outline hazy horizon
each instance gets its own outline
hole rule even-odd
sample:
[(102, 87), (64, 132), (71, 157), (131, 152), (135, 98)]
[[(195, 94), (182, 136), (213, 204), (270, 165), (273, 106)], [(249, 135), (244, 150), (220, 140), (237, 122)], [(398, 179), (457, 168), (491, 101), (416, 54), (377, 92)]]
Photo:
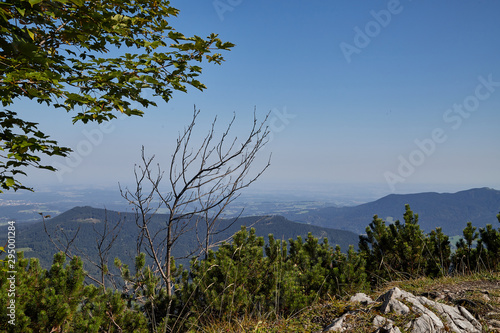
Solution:
[[(365, 203), (379, 199), (393, 193), (389, 191), (385, 188), (385, 184), (347, 184), (343, 183), (331, 184), (307, 184), (301, 183), (281, 184), (283, 183), (266, 184), (262, 182), (259, 182), (239, 192), (241, 201), (250, 199), (260, 201), (273, 201), (277, 202), (282, 201), (319, 201), (335, 203), (344, 202), (350, 202)], [(0, 197), (0, 201), (18, 198), (40, 197), (46, 194), (49, 195), (53, 194), (63, 196), (67, 194), (69, 198), (82, 195), (93, 191), (105, 193), (115, 198), (121, 198), (120, 194), (119, 185), (113, 186), (103, 186), (73, 185), (56, 185), (45, 185), (38, 188), (34, 192), (22, 191), (15, 192), (11, 191), (4, 192)], [(463, 184), (446, 185), (440, 184), (419, 184), (414, 186), (409, 186), (407, 191), (402, 191), (396, 194), (411, 194), (431, 192), (442, 193), (454, 193), (468, 190), (476, 188), (492, 188), (496, 190), (500, 190), (500, 186), (471, 186)], [(127, 185), (121, 184), (122, 188), (125, 189)]]
[(214, 116), (219, 116), (218, 134), (236, 112), (235, 135), (242, 137), (252, 125), (254, 107), (259, 120), (270, 112), (269, 124), (271, 139), (254, 166), (257, 171), (272, 153), (271, 167), (248, 191), (276, 190), (293, 192), (302, 190), (304, 196), (345, 194), (369, 196), (429, 191), (446, 192), (482, 187), (500, 188), (500, 151), (498, 147), (500, 140), (500, 68), (498, 59), (500, 22), (497, 17), (500, 7), (498, 2), (452, 2), (398, 1), (353, 3), (349, 2), (255, 1), (236, 1), (222, 9), (213, 2), (196, 2), (192, 1), (171, 1), (181, 12), (168, 23), (183, 33), (205, 36), (212, 32), (219, 33), (220, 38), (237, 44), (233, 50), (224, 54), (227, 61), (220, 66), (205, 64), (200, 80), (209, 87), (204, 93), (190, 89), (187, 94), (175, 92), (171, 101), (145, 111), (144, 117), (118, 118), (106, 124), (71, 124), (72, 113), (49, 109), (34, 102), (20, 100), (9, 107), (27, 120), (40, 123), (39, 128), (75, 151), (70, 157), (41, 160), (60, 168), (58, 173), (29, 170), (29, 177), (19, 179), (38, 190), (52, 186), (71, 188), (75, 186), (112, 187), (132, 181), (134, 164), (140, 161), (141, 146), (145, 146), (147, 156), (155, 155), (161, 164), (167, 166), (177, 135), (190, 121), (194, 105), (202, 111), (195, 132), (199, 136), (205, 135)]

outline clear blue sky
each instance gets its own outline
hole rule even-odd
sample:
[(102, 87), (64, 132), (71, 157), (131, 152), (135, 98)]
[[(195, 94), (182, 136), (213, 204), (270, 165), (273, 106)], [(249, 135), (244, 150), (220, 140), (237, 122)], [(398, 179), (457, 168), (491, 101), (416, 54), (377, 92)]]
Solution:
[[(223, 124), (236, 111), (238, 132), (249, 128), (255, 106), (259, 118), (271, 111), (273, 139), (262, 153), (265, 157), (272, 152), (272, 164), (255, 188), (282, 187), (335, 183), (378, 184), (382, 192), (405, 193), (413, 189), (445, 191), (453, 188), (484, 187), (500, 188), (500, 19), (500, 2), (492, 0), (476, 1), (393, 1), (203, 0), (171, 1), (182, 12), (169, 23), (183, 33), (205, 36), (212, 32), (219, 33), (221, 39), (237, 44), (233, 50), (224, 54), (227, 61), (221, 66), (206, 64), (201, 80), (209, 87), (204, 93), (191, 89), (188, 94), (177, 93), (171, 102), (146, 111), (145, 117), (116, 120), (101, 138), (95, 135), (90, 152), (60, 177), (47, 172), (35, 172), (27, 184), (44, 185), (113, 185), (131, 180), (134, 163), (139, 162), (141, 145), (145, 145), (147, 153), (157, 155), (160, 161), (167, 161), (178, 133), (190, 119), (194, 104), (202, 110), (202, 118), (207, 120), (218, 114)], [(97, 124), (72, 126), (69, 117), (61, 111), (51, 111), (23, 102), (12, 108), (40, 122), (40, 126), (61, 143), (76, 148), (79, 143), (90, 140), (82, 132), (100, 129)], [(205, 134), (207, 127), (200, 123), (200, 133)]]

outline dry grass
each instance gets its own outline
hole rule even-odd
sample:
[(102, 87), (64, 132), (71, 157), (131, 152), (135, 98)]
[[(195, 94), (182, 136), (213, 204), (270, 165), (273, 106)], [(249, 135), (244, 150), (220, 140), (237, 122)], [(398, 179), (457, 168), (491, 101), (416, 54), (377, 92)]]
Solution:
[[(220, 322), (214, 321), (203, 327), (197, 328), (196, 332), (217, 333), (235, 332), (240, 333), (317, 332), (321, 330), (343, 314), (352, 311), (356, 316), (347, 316), (346, 321), (351, 327), (345, 332), (366, 332), (371, 329), (374, 317), (379, 313), (377, 308), (381, 303), (374, 303), (368, 308), (344, 299), (338, 299), (333, 297), (328, 300), (314, 305), (288, 318), (277, 318), (273, 313), (257, 318), (249, 316), (235, 319), (231, 322)], [(451, 305), (461, 305), (468, 309), (483, 325), (485, 332), (496, 332), (489, 329), (491, 322), (497, 320), (500, 324), (500, 273), (479, 273), (467, 275), (452, 276), (433, 279), (424, 278), (402, 281), (395, 281), (385, 284), (368, 295), (374, 299), (393, 287), (397, 287), (417, 295), (424, 295), (432, 299), (435, 295), (450, 295), (439, 300)], [(419, 315), (414, 313), (407, 315), (399, 315), (391, 314), (387, 316), (404, 332), (404, 327)]]

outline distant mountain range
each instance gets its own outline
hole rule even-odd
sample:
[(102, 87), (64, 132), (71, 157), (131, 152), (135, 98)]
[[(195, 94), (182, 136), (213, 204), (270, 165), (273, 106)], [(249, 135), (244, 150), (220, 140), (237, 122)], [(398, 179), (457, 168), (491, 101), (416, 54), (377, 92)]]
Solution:
[(402, 221), (405, 208), (405, 204), (409, 204), (413, 212), (419, 215), (419, 224), (424, 231), (429, 232), (437, 227), (441, 227), (444, 233), (450, 236), (461, 235), (468, 221), (472, 222), (474, 226), (483, 227), (487, 224), (491, 224), (496, 228), (500, 227), (496, 216), (500, 211), (500, 191), (489, 188), (478, 188), (452, 193), (436, 193), (432, 192), (400, 195), (392, 194), (375, 201), (351, 207), (332, 207), (313, 210), (298, 214), (284, 214), (285, 217), (291, 220), (308, 224), (351, 231), (360, 234), (365, 233), (366, 228), (376, 214), (381, 218), (389, 222), (397, 220)]
[[(54, 234), (55, 229), (62, 228), (70, 240), (79, 227), (80, 229), (78, 235), (75, 239), (73, 245), (81, 249), (91, 258), (97, 258), (96, 238), (99, 238), (96, 232), (103, 232), (104, 222), (106, 219), (109, 227), (115, 225), (118, 221), (122, 221), (121, 231), (109, 255), (111, 267), (115, 256), (132, 267), (136, 252), (136, 242), (138, 231), (133, 213), (123, 213), (88, 207), (76, 207), (55, 217), (46, 220), (46, 225), (49, 233)], [(238, 231), (242, 225), (255, 228), (257, 236), (263, 236), (267, 242), (269, 234), (273, 234), (275, 238), (287, 240), (299, 236), (306, 237), (309, 232), (321, 240), (326, 237), (331, 245), (339, 244), (343, 251), (347, 251), (349, 245), (353, 244), (357, 248), (359, 237), (356, 233), (343, 230), (339, 230), (293, 222), (288, 220), (281, 216), (254, 216), (240, 218), (226, 230), (217, 235), (217, 240), (223, 240), (228, 238)], [(38, 257), (43, 267), (49, 267), (52, 262), (52, 257), (56, 250), (46, 234), (42, 221), (31, 224), (18, 224), (16, 244), (18, 248), (30, 249), (25, 253), (25, 257)], [(186, 255), (196, 244), (196, 235), (193, 231), (182, 236), (174, 250), (173, 256), (180, 257)], [(161, 227), (167, 216), (158, 213), (153, 222), (153, 229)], [(228, 219), (220, 221), (220, 228), (223, 229), (233, 221)], [(85, 269), (92, 270), (89, 266), (85, 264)]]
[[(266, 242), (268, 234), (273, 234), (276, 239), (294, 239), (298, 236), (305, 237), (309, 231), (319, 239), (326, 237), (331, 245), (339, 244), (344, 252), (351, 244), (357, 247), (359, 234), (363, 234), (375, 214), (389, 223), (403, 219), (405, 204), (409, 204), (414, 213), (418, 214), (420, 226), (426, 233), (440, 226), (444, 233), (450, 236), (460, 235), (469, 220), (477, 227), (483, 227), (487, 224), (491, 224), (496, 228), (500, 227), (496, 218), (500, 210), (500, 191), (489, 188), (479, 188), (453, 193), (424, 193), (400, 195), (392, 194), (375, 201), (351, 207), (334, 207), (315, 209), (305, 209), (300, 213), (287, 213), (282, 211), (283, 215), (242, 217), (228, 229), (218, 235), (218, 239), (226, 239), (239, 230), (241, 225), (255, 227), (257, 236), (264, 236)], [(80, 226), (79, 235), (73, 243), (93, 258), (97, 255), (96, 244), (96, 231), (102, 231), (106, 218), (110, 225), (123, 220), (121, 231), (110, 254), (110, 266), (115, 257), (119, 257), (123, 262), (131, 264), (136, 252), (136, 242), (138, 231), (133, 213), (123, 213), (86, 206), (76, 207), (46, 221), (49, 231), (53, 234), (55, 228), (62, 228), (70, 238)], [(44, 267), (48, 267), (56, 250), (47, 237), (42, 222), (37, 222), (32, 224), (18, 223), (16, 233), (16, 247), (26, 249), (26, 257), (38, 257)], [(175, 249), (174, 256), (182, 256), (189, 252), (196, 240), (194, 233), (187, 233), (180, 241)], [(154, 221), (157, 227), (161, 226), (167, 216), (159, 214)], [(227, 226), (232, 220), (221, 220), (220, 228)], [(6, 237), (0, 236), (0, 246), (5, 243)]]

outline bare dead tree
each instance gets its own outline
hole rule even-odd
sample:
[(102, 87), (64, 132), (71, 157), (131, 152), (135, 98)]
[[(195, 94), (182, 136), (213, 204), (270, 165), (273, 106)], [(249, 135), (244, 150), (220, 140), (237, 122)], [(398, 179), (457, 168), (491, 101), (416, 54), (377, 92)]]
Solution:
[[(258, 172), (250, 176), (250, 169), (260, 151), (268, 141), (269, 131), (266, 125), (267, 115), (263, 122), (258, 122), (255, 116), (251, 130), (241, 142), (237, 137), (229, 138), (235, 120), (234, 116), (220, 136), (216, 136), (217, 117), (212, 123), (211, 128), (199, 145), (193, 144), (193, 131), (200, 111), (195, 108), (191, 123), (178, 137), (174, 151), (170, 160), (170, 164), (167, 174), (162, 170), (159, 164), (153, 165), (154, 155), (148, 159), (142, 147), (141, 160), (142, 164), (135, 167), (135, 188), (120, 188), (122, 196), (133, 206), (136, 213), (136, 223), (140, 231), (137, 241), (138, 251), (144, 251), (154, 262), (154, 271), (161, 276), (162, 284), (167, 290), (168, 296), (172, 295), (173, 282), (171, 273), (173, 260), (172, 251), (181, 236), (191, 230), (196, 229), (199, 243), (192, 253), (206, 254), (212, 245), (212, 238), (217, 232), (218, 222), (227, 206), (239, 196), (239, 191), (247, 187), (258, 179), (270, 164), (270, 158)], [(152, 222), (160, 210), (167, 210), (164, 223), (161, 228), (154, 228)]]

